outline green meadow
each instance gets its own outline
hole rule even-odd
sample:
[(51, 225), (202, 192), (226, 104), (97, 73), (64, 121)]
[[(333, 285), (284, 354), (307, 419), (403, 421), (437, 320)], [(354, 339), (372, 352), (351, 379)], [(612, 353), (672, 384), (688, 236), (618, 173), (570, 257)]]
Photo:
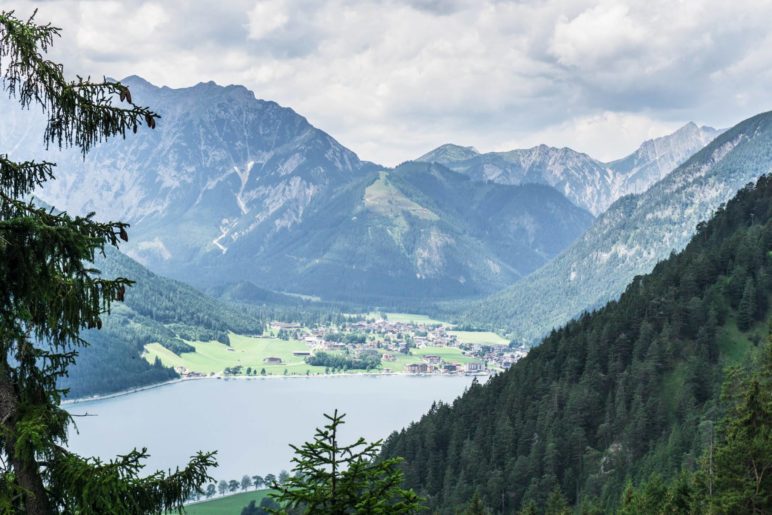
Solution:
[[(430, 318), (429, 316), (417, 314), (405, 313), (394, 313), (388, 312), (383, 314), (385, 314), (388, 321), (408, 324), (412, 323), (416, 324), (439, 325), (449, 326), (449, 323)], [(371, 312), (366, 315), (370, 318), (381, 319), (381, 312)]]
[[(284, 375), (285, 371), (289, 374), (324, 373), (324, 367), (309, 366), (304, 360), (304, 356), (295, 356), (292, 352), (309, 351), (307, 343), (297, 340), (285, 340), (269, 337), (250, 337), (231, 333), (229, 336), (231, 344), (228, 346), (216, 341), (202, 342), (188, 341), (197, 351), (178, 355), (156, 343), (145, 345), (145, 358), (152, 363), (157, 356), (165, 366), (183, 366), (192, 371), (206, 374), (220, 373), (227, 367), (234, 367), (240, 365), (245, 369), (249, 367), (260, 372), (264, 367), (267, 375)], [(282, 364), (268, 364), (263, 361), (269, 357), (276, 357), (282, 360)]]
[(448, 334), (456, 336), (461, 343), (487, 345), (508, 345), (510, 341), (495, 333), (491, 332), (461, 331), (448, 331)]
[[(304, 356), (294, 356), (293, 351), (309, 351), (308, 345), (304, 342), (296, 340), (285, 340), (269, 337), (252, 337), (230, 334), (231, 347), (215, 341), (206, 342), (188, 341), (197, 351), (178, 355), (156, 343), (146, 345), (144, 358), (152, 363), (157, 356), (165, 366), (182, 366), (192, 371), (205, 374), (222, 373), (224, 369), (241, 365), (245, 371), (248, 366), (259, 373), (264, 368), (267, 375), (287, 375), (325, 374), (325, 367), (309, 366), (304, 360)], [(439, 355), (445, 362), (462, 364), (480, 361), (473, 357), (463, 355), (460, 349), (453, 347), (428, 347), (412, 350), (410, 355), (392, 352), (395, 361), (382, 361), (382, 369), (387, 369), (393, 372), (404, 372), (409, 364), (423, 362), (424, 355)], [(266, 357), (277, 357), (283, 360), (281, 364), (270, 365), (263, 362)], [(361, 373), (366, 371), (350, 369), (349, 373)]]

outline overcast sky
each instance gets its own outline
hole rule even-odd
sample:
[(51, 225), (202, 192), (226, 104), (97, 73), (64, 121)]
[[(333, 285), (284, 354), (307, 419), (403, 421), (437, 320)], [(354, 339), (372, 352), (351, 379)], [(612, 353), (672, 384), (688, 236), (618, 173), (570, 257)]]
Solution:
[(724, 128), (772, 106), (772, 0), (650, 0), (626, 1), (538, 0), (505, 1), (485, 0), (271, 0), (67, 1), (23, 2), (0, 0), (0, 9), (14, 9), (25, 17), (37, 6), (39, 21), (51, 21), (63, 29), (63, 37), (56, 44), (55, 57), (64, 63), (67, 72), (121, 78), (135, 73), (158, 85), (181, 87), (211, 80), (221, 84), (244, 84), (259, 97), (288, 105), (366, 159), (393, 166), (447, 142), (474, 146), (483, 152), (545, 144), (571, 147), (606, 161), (623, 156), (647, 138), (663, 135), (690, 121)]

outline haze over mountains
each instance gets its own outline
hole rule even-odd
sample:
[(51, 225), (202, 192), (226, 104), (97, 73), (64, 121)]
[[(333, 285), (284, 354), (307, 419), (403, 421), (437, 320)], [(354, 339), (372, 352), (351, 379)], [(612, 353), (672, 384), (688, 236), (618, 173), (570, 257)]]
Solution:
[[(39, 194), (47, 202), (73, 212), (97, 212), (100, 218), (126, 220), (132, 224), (130, 241), (124, 250), (156, 272), (204, 287), (246, 280), (267, 288), (349, 299), (448, 298), (491, 292), (514, 282), (559, 253), (588, 227), (593, 218), (551, 188), (476, 183), (439, 166), (415, 165), (389, 171), (362, 160), (291, 110), (259, 99), (243, 87), (204, 83), (185, 89), (158, 88), (135, 76), (125, 79), (136, 101), (151, 106), (163, 116), (155, 131), (142, 131), (134, 137), (99, 145), (84, 161), (75, 152), (55, 157), (59, 165), (58, 180)], [(24, 136), (35, 131), (15, 130), (17, 155), (34, 155), (35, 143)]]
[[(645, 142), (638, 151), (621, 160), (605, 164), (567, 148), (557, 149), (542, 145), (529, 150), (481, 154), (469, 148), (446, 145), (392, 171), (365, 161), (290, 109), (256, 98), (247, 88), (203, 83), (182, 90), (155, 86), (136, 76), (124, 80), (138, 102), (151, 106), (163, 116), (157, 129), (100, 145), (85, 159), (71, 151), (50, 159), (59, 162), (58, 179), (39, 194), (45, 201), (72, 212), (96, 212), (100, 218), (125, 220), (132, 224), (130, 242), (123, 249), (154, 271), (208, 289), (248, 281), (260, 287), (336, 299), (369, 302), (433, 301), (493, 293), (520, 280), (568, 248), (591, 225), (593, 217), (621, 195), (648, 187), (720, 132), (690, 123), (672, 135)], [(0, 126), (0, 136), (11, 139), (13, 152), (20, 158), (41, 155), (31, 127), (41, 122), (26, 114), (9, 116)]]
[(635, 276), (651, 271), (656, 263), (684, 247), (696, 230), (698, 223), (706, 221), (720, 205), (727, 201), (743, 186), (772, 170), (772, 111), (746, 120), (728, 130), (644, 193), (621, 198), (599, 217), (588, 231), (563, 254), (523, 280), (483, 301), (464, 307), (463, 320), (506, 330), (525, 342), (535, 343), (553, 328), (557, 328), (587, 309), (598, 307), (619, 295)]

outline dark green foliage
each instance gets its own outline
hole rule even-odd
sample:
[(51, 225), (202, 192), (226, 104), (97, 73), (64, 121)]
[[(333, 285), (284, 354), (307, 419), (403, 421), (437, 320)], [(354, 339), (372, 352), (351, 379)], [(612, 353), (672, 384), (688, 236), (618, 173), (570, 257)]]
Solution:
[[(216, 464), (211, 454), (196, 454), (186, 468), (172, 473), (141, 474), (145, 452), (133, 451), (108, 464), (75, 455), (65, 449), (70, 416), (59, 406), (64, 393), (57, 384), (75, 362), (78, 349), (87, 345), (80, 331), (100, 328), (113, 303), (123, 301), (131, 281), (123, 277), (105, 279), (89, 265), (108, 248), (128, 239), (126, 223), (97, 223), (92, 216), (78, 217), (35, 206), (28, 200), (33, 191), (54, 176), (52, 163), (12, 162), (5, 154), (0, 159), (0, 510), (5, 513), (51, 514), (61, 512), (89, 514), (112, 512), (127, 513), (149, 513), (180, 508), (184, 500), (208, 479), (207, 468)], [(59, 33), (55, 27), (16, 18), (13, 13), (0, 12), (0, 88), (26, 107), (40, 107), (49, 117), (43, 141), (59, 146), (77, 146), (84, 155), (94, 144), (113, 136), (122, 136), (144, 124), (153, 129), (157, 115), (148, 109), (132, 104), (130, 89), (116, 81), (91, 82), (87, 79), (65, 80), (62, 67), (44, 56)]]
[(264, 322), (257, 308), (234, 306), (211, 298), (185, 284), (155, 275), (128, 257), (113, 249), (106, 249), (105, 257), (97, 257), (94, 265), (106, 277), (131, 277), (136, 282), (125, 294), (124, 302), (104, 318), (101, 331), (92, 330), (84, 332), (81, 337), (91, 345), (80, 350), (78, 359), (68, 375), (60, 380), (60, 386), (69, 389), (68, 397), (72, 398), (113, 392), (160, 382), (178, 377), (174, 371), (158, 365), (149, 365), (140, 355), (146, 344), (156, 342), (177, 354), (195, 350), (183, 340), (203, 341), (216, 340), (228, 344), (228, 331), (242, 334), (257, 335), (263, 332)]
[(241, 515), (266, 515), (277, 512), (280, 508), (279, 504), (269, 497), (264, 497), (257, 506), (254, 500), (241, 510)]
[(724, 393), (724, 399), (730, 405), (720, 427), (718, 444), (708, 463), (703, 462), (703, 469), (709, 466), (707, 480), (712, 481), (714, 475), (715, 483), (711, 485), (713, 495), (707, 499), (708, 504), (723, 513), (772, 513), (772, 339), (771, 335), (757, 370), (750, 374), (735, 370), (728, 379)]
[(347, 343), (352, 344), (361, 344), (366, 343), (367, 337), (365, 334), (351, 333), (328, 333), (323, 337), (326, 341)]
[(149, 456), (144, 448), (141, 452), (134, 450), (105, 464), (98, 459), (81, 457), (70, 453), (62, 452), (59, 465), (54, 469), (51, 478), (52, 496), (58, 498), (62, 509), (68, 513), (100, 514), (107, 513), (129, 513), (144, 514), (159, 511), (159, 507), (172, 509), (180, 505), (180, 501), (210, 479), (206, 472), (206, 468), (215, 464), (209, 455), (202, 455), (185, 468), (171, 473), (157, 472), (148, 476), (144, 474), (142, 461)]
[(490, 511), (484, 505), (479, 495), (476, 491), (474, 495), (471, 499), (463, 513), (465, 515), (486, 515), (490, 513)]
[(699, 514), (706, 513), (725, 514), (746, 513), (751, 514), (772, 512), (772, 477), (769, 473), (772, 468), (772, 332), (761, 354), (760, 359), (747, 370), (734, 368), (727, 374), (722, 398), (726, 412), (719, 424), (718, 440), (714, 443), (712, 434), (696, 472), (684, 471), (666, 484), (657, 473), (645, 481), (637, 488), (629, 483), (621, 497), (620, 512), (624, 515), (635, 515), (640, 513), (663, 514)]
[(343, 424), (344, 415), (338, 415), (337, 410), (332, 416), (324, 414), (329, 423), (322, 428), (317, 428), (313, 442), (307, 442), (300, 447), (292, 446), (295, 452), (293, 474), (281, 483), (271, 481), (271, 487), (277, 491), (269, 495), (281, 504), (284, 510), (301, 513), (338, 515), (347, 514), (399, 514), (416, 513), (421, 510), (420, 499), (410, 490), (402, 489), (403, 475), (398, 466), (401, 458), (376, 459), (381, 447), (381, 442), (368, 443), (362, 438), (349, 445), (342, 445), (339, 440), (339, 426)]
[[(628, 479), (639, 481), (657, 472), (667, 481), (684, 468), (694, 468), (705, 447), (706, 431), (719, 417), (719, 391), (725, 364), (744, 361), (767, 331), (760, 321), (769, 320), (768, 299), (772, 267), (772, 178), (764, 177), (740, 191), (709, 223), (701, 224), (695, 237), (685, 250), (658, 264), (650, 275), (636, 277), (620, 299), (555, 331), (508, 371), (491, 378), (485, 385), (474, 384), (452, 405), (438, 404), (419, 422), (386, 440), (383, 456), (405, 456), (406, 484), (429, 498), (430, 506), (443, 512), (459, 509), (478, 491), (484, 503), (497, 512), (510, 513), (531, 502), (541, 511), (555, 505), (550, 492), (560, 491), (570, 505), (590, 506), (597, 498), (605, 511), (617, 505)], [(738, 333), (735, 322), (749, 279), (755, 284), (757, 307), (750, 316), (748, 333)], [(732, 293), (734, 277), (741, 277), (740, 295)]]
[[(63, 388), (68, 388), (67, 398), (76, 398), (99, 394), (103, 394), (145, 386), (178, 378), (177, 374), (173, 369), (165, 367), (159, 362), (150, 364), (140, 356), (141, 346), (131, 340), (131, 334), (122, 334), (117, 331), (103, 329), (103, 331), (85, 331), (82, 338), (90, 344), (87, 349), (80, 350), (77, 360), (70, 368), (68, 376), (59, 380), (58, 384)], [(112, 326), (108, 321), (107, 326)]]
[(756, 292), (753, 278), (748, 276), (738, 308), (737, 321), (738, 328), (741, 330), (747, 330), (752, 324), (757, 313), (756, 306)]
[(305, 359), (309, 365), (327, 367), (335, 369), (341, 369), (345, 370), (352, 369), (371, 370), (379, 367), (381, 363), (381, 355), (378, 351), (372, 350), (364, 350), (356, 357), (352, 357), (348, 355), (335, 354), (323, 352), (319, 352)]

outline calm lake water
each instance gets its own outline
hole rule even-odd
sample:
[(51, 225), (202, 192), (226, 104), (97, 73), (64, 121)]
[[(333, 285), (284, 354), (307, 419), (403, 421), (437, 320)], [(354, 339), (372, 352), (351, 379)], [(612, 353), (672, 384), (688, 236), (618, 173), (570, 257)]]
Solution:
[(115, 398), (70, 404), (66, 408), (73, 414), (87, 413), (94, 416), (75, 418), (79, 433), (71, 430), (69, 449), (85, 456), (98, 456), (104, 459), (128, 452), (134, 447), (147, 447), (150, 454), (147, 471), (180, 466), (197, 450), (218, 450), (219, 467), (209, 473), (217, 479), (240, 479), (242, 475), (268, 474), (291, 469), (291, 443), (298, 445), (312, 438), (315, 428), (324, 423), (323, 413), (332, 413), (336, 408), (347, 415), (342, 434), (346, 443), (362, 435), (369, 440), (382, 438), (418, 419), (438, 400), (449, 402), (461, 394), (473, 379), (469, 377), (360, 376), (356, 377), (337, 377), (241, 380), (199, 380), (176, 383)]

